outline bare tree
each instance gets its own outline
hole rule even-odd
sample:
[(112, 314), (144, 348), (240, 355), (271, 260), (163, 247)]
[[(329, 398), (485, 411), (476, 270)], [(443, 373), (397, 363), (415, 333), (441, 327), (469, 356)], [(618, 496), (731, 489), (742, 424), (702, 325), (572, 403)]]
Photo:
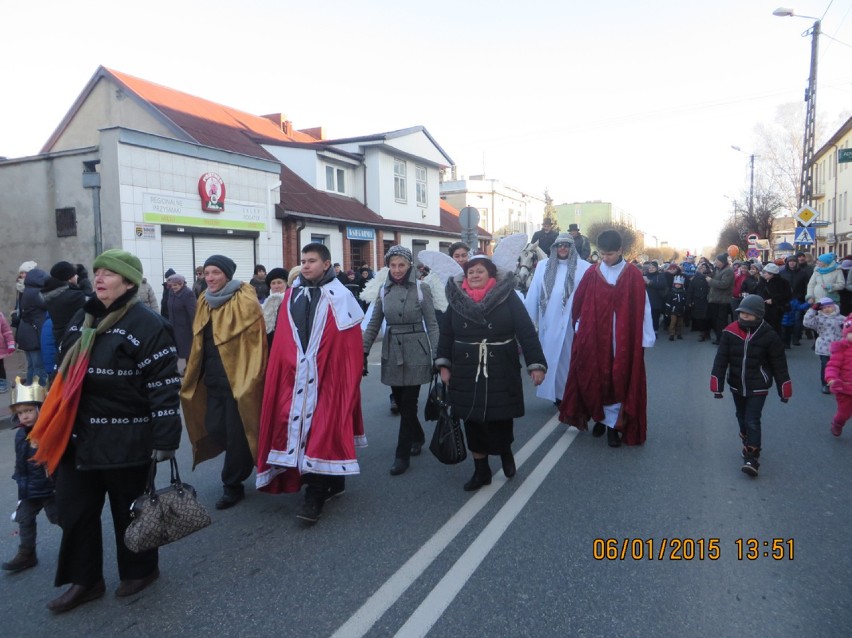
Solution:
[(761, 238), (770, 238), (775, 217), (786, 207), (784, 195), (766, 188), (758, 181), (753, 196), (753, 204), (751, 210), (749, 205), (750, 193), (744, 193), (741, 199), (733, 200), (734, 210), (727, 224), (723, 227), (718, 240), (717, 249), (724, 249), (733, 244), (737, 245), (743, 252), (747, 247), (747, 236), (752, 233), (757, 234)]

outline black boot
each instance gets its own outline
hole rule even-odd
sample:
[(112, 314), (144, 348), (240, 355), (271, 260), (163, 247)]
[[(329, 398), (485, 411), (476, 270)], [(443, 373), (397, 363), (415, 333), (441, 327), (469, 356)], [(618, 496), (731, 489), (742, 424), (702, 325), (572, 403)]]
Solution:
[(501, 459), (503, 471), (506, 478), (512, 478), (516, 473), (516, 467), (514, 457), (510, 450), (501, 454)]
[(757, 477), (758, 475), (759, 464), (758, 460), (760, 453), (760, 448), (748, 446), (744, 448), (744, 461), (741, 469), (745, 473), (753, 477)]
[(13, 572), (19, 572), (32, 567), (36, 566), (38, 562), (36, 554), (35, 548), (29, 548), (19, 547), (17, 554), (9, 561), (2, 564), (2, 570)]
[(488, 457), (479, 459), (474, 457), (475, 469), (472, 478), (462, 487), (466, 491), (475, 491), (486, 485), (490, 485), (492, 481), (492, 473), (488, 461)]
[(392, 476), (400, 475), (407, 471), (410, 465), (409, 459), (401, 458), (397, 457), (389, 471)]

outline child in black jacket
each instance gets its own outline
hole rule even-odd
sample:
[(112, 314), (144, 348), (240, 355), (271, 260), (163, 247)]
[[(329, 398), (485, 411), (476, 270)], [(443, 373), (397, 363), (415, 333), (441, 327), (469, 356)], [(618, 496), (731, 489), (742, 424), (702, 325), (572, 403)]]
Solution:
[(52, 477), (47, 475), (45, 467), (30, 462), (35, 450), (26, 438), (38, 419), (39, 409), (45, 398), (45, 390), (36, 377), (30, 386), (25, 385), (17, 378), (12, 402), (10, 407), (14, 414), (13, 422), (19, 426), (15, 439), (16, 463), (13, 477), (18, 485), (18, 504), (14, 517), (19, 526), (19, 552), (9, 561), (1, 564), (4, 571), (17, 572), (33, 567), (37, 564), (36, 547), (36, 517), (43, 508), (50, 523), (57, 523), (54, 499), (54, 482)]
[(667, 296), (665, 306), (666, 315), (668, 322), (669, 340), (672, 341), (683, 338), (681, 333), (683, 324), (683, 320), (687, 306), (687, 299), (686, 290), (684, 286), (685, 278), (681, 275), (674, 275), (672, 286)]
[(788, 371), (784, 345), (779, 335), (763, 319), (765, 312), (765, 301), (758, 295), (747, 295), (736, 310), (739, 320), (728, 325), (723, 332), (711, 372), (711, 390), (717, 398), (722, 398), (726, 373), (733, 398), (743, 447), (743, 460), (742, 471), (755, 478), (758, 473), (761, 444), (761, 417), (764, 404), (774, 379), (782, 402), (786, 403), (792, 395), (792, 385)]

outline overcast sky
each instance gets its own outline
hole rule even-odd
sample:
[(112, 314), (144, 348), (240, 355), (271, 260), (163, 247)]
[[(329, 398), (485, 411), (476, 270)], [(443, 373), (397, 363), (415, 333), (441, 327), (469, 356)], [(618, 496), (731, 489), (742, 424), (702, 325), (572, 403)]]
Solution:
[[(324, 126), (328, 137), (356, 136), (423, 124), (458, 165), (460, 175), (482, 174), (541, 196), (547, 187), (556, 202), (608, 200), (635, 216), (643, 230), (673, 244), (694, 250), (714, 242), (731, 200), (748, 187), (748, 157), (729, 148), (737, 144), (748, 154), (755, 148), (754, 125), (773, 121), (778, 105), (802, 101), (809, 73), (810, 37), (801, 37), (814, 20), (772, 16), (779, 0), (720, 0), (700, 2), (677, 0), (518, 1), (292, 0), (88, 2), (34, 0), (5, 7), (0, 32), (4, 50), (0, 66), (4, 99), (0, 105), (0, 155), (15, 157), (36, 154), (100, 64), (105, 66), (255, 114), (285, 112), (298, 128)], [(852, 0), (810, 0), (789, 4), (800, 15), (822, 18), (817, 103), (819, 120), (833, 123), (852, 113)]]

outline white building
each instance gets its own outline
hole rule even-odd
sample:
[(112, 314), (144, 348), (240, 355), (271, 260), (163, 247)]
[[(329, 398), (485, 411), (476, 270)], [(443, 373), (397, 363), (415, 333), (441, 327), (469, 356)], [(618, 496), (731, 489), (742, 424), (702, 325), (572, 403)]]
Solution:
[(852, 118), (850, 118), (838, 130), (814, 155), (813, 207), (819, 214), (819, 219), (827, 221), (829, 225), (817, 229), (817, 254), (828, 252), (835, 252), (839, 258), (852, 254), (852, 225), (848, 195), (852, 188)]

